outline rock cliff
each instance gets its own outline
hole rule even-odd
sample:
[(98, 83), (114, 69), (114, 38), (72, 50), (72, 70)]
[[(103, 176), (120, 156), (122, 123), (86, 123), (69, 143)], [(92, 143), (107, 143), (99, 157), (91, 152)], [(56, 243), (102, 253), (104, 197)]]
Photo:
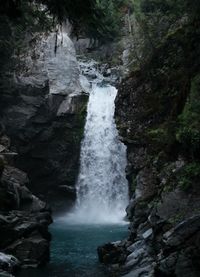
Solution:
[[(105, 245), (98, 249), (100, 260), (107, 264), (111, 264), (114, 269), (118, 268), (121, 274), (128, 277), (151, 276), (195, 276), (199, 276), (200, 269), (198, 261), (200, 256), (199, 240), (200, 232), (199, 221), (200, 217), (199, 162), (198, 131), (193, 136), (194, 124), (198, 125), (199, 118), (194, 111), (192, 105), (199, 93), (199, 46), (200, 40), (199, 31), (189, 27), (180, 29), (168, 36), (164, 44), (160, 46), (144, 65), (142, 69), (134, 72), (120, 84), (116, 104), (116, 120), (121, 138), (127, 146), (128, 163), (127, 172), (130, 188), (130, 195), (131, 199), (127, 211), (130, 222), (130, 236), (126, 241)], [(189, 124), (190, 112), (193, 114), (192, 120)]]
[(82, 138), (88, 97), (81, 85), (80, 78), (80, 71), (73, 44), (65, 32), (61, 34), (60, 32), (50, 34), (46, 37), (42, 36), (40, 41), (35, 44), (31, 49), (28, 54), (21, 58), (23, 66), (11, 80), (9, 78), (9, 85), (5, 91), (1, 94), (1, 120), (5, 126), (7, 134), (11, 137), (12, 144), (11, 148), (17, 151), (19, 155), (16, 158), (16, 164), (20, 169), (24, 170), (28, 173), (30, 180), (29, 187), (35, 193), (45, 199), (59, 206), (63, 200), (75, 198), (75, 191), (74, 186), (79, 166), (80, 143)]

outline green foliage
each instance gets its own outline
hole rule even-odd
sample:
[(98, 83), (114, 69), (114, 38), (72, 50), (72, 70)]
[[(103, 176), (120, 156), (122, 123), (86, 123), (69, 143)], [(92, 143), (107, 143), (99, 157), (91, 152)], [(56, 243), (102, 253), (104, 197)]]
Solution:
[(186, 191), (190, 188), (191, 188), (193, 184), (199, 181), (200, 175), (200, 163), (193, 162), (188, 164), (183, 167), (180, 173), (180, 177), (178, 182), (178, 186), (183, 190)]
[(127, 2), (127, 0), (88, 0), (84, 1), (80, 0), (37, 0), (37, 2), (41, 2), (46, 5), (51, 14), (56, 17), (60, 24), (67, 19), (73, 23), (75, 35), (79, 35), (80, 32), (84, 32), (88, 36), (92, 38), (101, 40), (102, 41), (106, 40), (110, 40), (116, 37), (120, 33), (121, 19), (121, 9)]
[(182, 113), (179, 117), (179, 127), (177, 131), (176, 137), (178, 141), (181, 145), (183, 151), (185, 155), (193, 159), (199, 159), (200, 155), (200, 92), (200, 75), (197, 75), (192, 81), (191, 87), (191, 91), (187, 101), (184, 109)]
[(175, 225), (182, 221), (183, 220), (185, 215), (183, 211), (180, 211), (178, 212), (174, 215), (169, 218), (168, 221), (170, 223), (173, 225)]
[(1, 86), (3, 79), (5, 70), (7, 73), (8, 71), (13, 72), (15, 65), (19, 62), (18, 58), (21, 54), (26, 52), (30, 46), (30, 45), (38, 35), (39, 33), (47, 31), (51, 29), (52, 25), (52, 20), (48, 13), (43, 9), (39, 5), (33, 4), (29, 1), (24, 0), (16, 1), (8, 0), (1, 6), (0, 15), (0, 51), (1, 57), (0, 66)]
[(96, 0), (95, 10), (98, 16), (95, 16), (91, 17), (88, 23), (88, 34), (99, 39), (104, 40), (109, 40), (115, 38), (119, 33), (120, 18), (119, 7), (120, 7), (118, 2), (117, 1), (109, 0), (110, 1), (104, 0)]
[(156, 128), (158, 129), (153, 129), (148, 132), (148, 134), (152, 139), (152, 140), (156, 141), (160, 142), (158, 141), (163, 141), (163, 140), (165, 141), (167, 134), (167, 130), (163, 128)]
[(1, 81), (0, 86), (3, 91), (4, 84), (4, 72), (13, 72), (16, 68), (17, 64), (17, 71), (21, 68), (19, 56), (24, 55), (31, 45), (35, 43), (42, 33), (50, 31), (51, 29), (59, 24), (62, 24), (65, 20), (69, 20), (73, 25), (75, 34), (78, 36), (83, 33), (89, 37), (102, 42), (109, 40), (113, 40), (120, 32), (121, 16), (121, 7), (126, 4), (126, 0), (107, 0), (109, 1), (103, 0), (48, 0), (7, 0), (2, 2), (0, 8), (0, 52), (1, 56), (0, 65), (0, 77)]
[(132, 61), (130, 70), (134, 70), (134, 67), (140, 67), (155, 53), (157, 48), (163, 44), (168, 39), (169, 35), (176, 32), (179, 28), (183, 28), (188, 24), (190, 24), (197, 28), (200, 16), (200, 2), (197, 0), (196, 1), (184, 0), (132, 0), (133, 9), (133, 13), (131, 17), (132, 24), (133, 28), (132, 29), (131, 40), (133, 41), (132, 46), (131, 57)]
[(30, 0), (7, 0), (2, 3), (0, 9), (0, 17), (6, 19), (10, 27), (12, 36), (8, 40), (8, 45), (11, 41), (18, 45), (12, 45), (14, 49), (19, 48), (22, 43), (22, 48), (24, 47), (23, 42), (26, 34), (28, 33), (32, 35), (38, 32), (42, 32), (48, 30), (50, 30), (53, 25), (60, 24), (67, 20), (71, 21), (74, 28), (74, 32), (78, 37), (82, 32), (89, 37), (101, 41), (113, 40), (116, 36), (120, 34), (121, 26), (122, 24), (121, 17), (123, 13), (121, 9), (127, 2), (127, 0), (84, 0), (86, 1), (78, 0), (38, 0), (34, 1)]
[(146, 136), (148, 143), (152, 145), (152, 153), (160, 153), (161, 155), (161, 159), (166, 154), (171, 156), (175, 154), (175, 152), (176, 152), (174, 148), (176, 148), (175, 143), (176, 141), (174, 133), (175, 131), (175, 122), (173, 121), (168, 121), (164, 124), (162, 124), (156, 127), (151, 128), (153, 127), (147, 129)]

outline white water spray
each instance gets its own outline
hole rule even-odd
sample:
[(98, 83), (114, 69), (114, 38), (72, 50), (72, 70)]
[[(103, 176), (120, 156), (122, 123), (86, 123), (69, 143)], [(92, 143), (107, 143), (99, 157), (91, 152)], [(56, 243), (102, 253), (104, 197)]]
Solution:
[(125, 209), (128, 203), (128, 185), (125, 177), (126, 157), (126, 147), (120, 142), (114, 120), (114, 101), (117, 93), (117, 89), (111, 86), (101, 87), (95, 85), (90, 94), (84, 136), (81, 149), (81, 158), (80, 171), (76, 186), (77, 188), (77, 201), (74, 212), (69, 216), (71, 221), (75, 223), (103, 224), (104, 223), (121, 223), (124, 221), (125, 213)]

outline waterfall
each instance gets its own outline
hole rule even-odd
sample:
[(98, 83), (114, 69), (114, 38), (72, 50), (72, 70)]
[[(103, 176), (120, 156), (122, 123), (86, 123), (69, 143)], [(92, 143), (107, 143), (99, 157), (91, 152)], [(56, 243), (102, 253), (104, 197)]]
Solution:
[(128, 203), (128, 185), (125, 177), (126, 157), (126, 147), (120, 142), (114, 119), (114, 113), (115, 107), (114, 102), (117, 92), (116, 88), (112, 86), (99, 86), (95, 84), (90, 94), (88, 106), (84, 137), (81, 148), (80, 169), (79, 175), (76, 186), (77, 190), (77, 202), (72, 216), (72, 220), (78, 223), (116, 223), (123, 222), (125, 215), (125, 209)]

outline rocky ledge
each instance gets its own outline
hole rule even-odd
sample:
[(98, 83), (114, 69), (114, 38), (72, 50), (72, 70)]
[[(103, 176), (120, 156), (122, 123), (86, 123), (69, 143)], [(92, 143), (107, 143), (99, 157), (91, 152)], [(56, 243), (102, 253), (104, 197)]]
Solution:
[[(111, 243), (102, 246), (98, 248), (99, 260), (105, 264), (111, 266), (111, 271), (118, 271), (120, 275), (128, 277), (135, 277), (144, 276), (148, 277), (161, 276), (189, 276), (196, 277), (198, 276), (200, 251), (199, 247), (200, 215), (191, 217), (167, 231), (162, 233), (157, 231), (158, 226), (153, 225), (149, 222), (149, 229), (144, 231), (147, 226), (147, 221), (144, 229), (139, 232), (136, 239), (132, 241), (131, 237), (123, 242)], [(166, 228), (166, 224), (162, 223), (159, 227), (163, 230)]]
[(10, 144), (10, 140), (4, 133), (1, 127), (0, 136), (0, 227), (0, 276), (10, 276), (21, 267), (36, 267), (44, 264), (49, 261), (49, 251), (51, 236), (48, 230), (48, 226), (52, 223), (51, 212), (49, 207), (42, 201), (31, 193), (27, 186), (30, 182), (26, 173), (13, 166), (13, 161), (17, 153), (14, 153), (9, 150)]

